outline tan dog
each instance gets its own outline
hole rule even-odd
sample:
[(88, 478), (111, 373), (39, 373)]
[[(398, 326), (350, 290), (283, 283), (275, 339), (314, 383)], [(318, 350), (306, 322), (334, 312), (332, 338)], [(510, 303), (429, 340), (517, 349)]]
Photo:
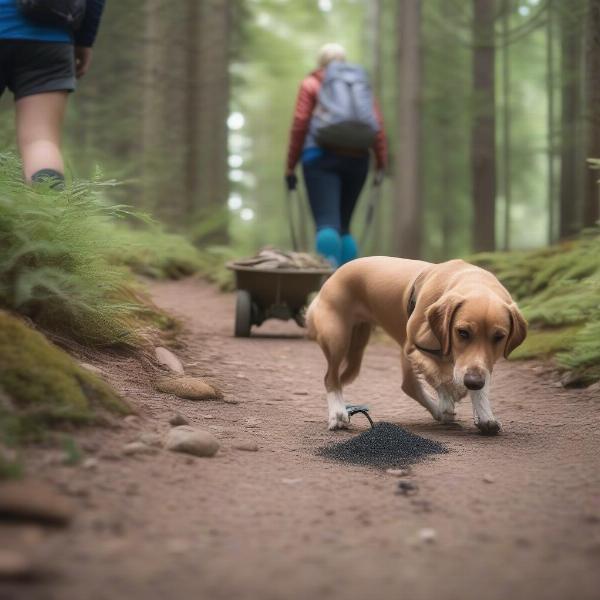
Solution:
[[(502, 427), (493, 414), (489, 398), (490, 380), (494, 364), (502, 356), (506, 357), (525, 340), (527, 324), (508, 292), (491, 273), (458, 259), (440, 264), (388, 257), (369, 257), (352, 261), (339, 269), (328, 280), (310, 306), (307, 315), (309, 337), (317, 340), (329, 364), (325, 379), (329, 411), (329, 430), (347, 427), (349, 420), (341, 389), (356, 378), (360, 369), (363, 354), (373, 326), (379, 325), (400, 345), (403, 371), (402, 389), (426, 408), (437, 421), (451, 422), (455, 417), (454, 404), (470, 392), (475, 424), (484, 434), (496, 434)], [(436, 391), (437, 399), (425, 388), (423, 379)]]

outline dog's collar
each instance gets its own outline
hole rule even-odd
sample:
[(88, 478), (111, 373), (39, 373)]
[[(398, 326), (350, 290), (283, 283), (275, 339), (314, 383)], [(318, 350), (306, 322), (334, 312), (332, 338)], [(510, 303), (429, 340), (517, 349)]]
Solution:
[[(416, 286), (419, 275), (413, 284), (409, 298), (407, 309), (408, 318), (410, 318), (414, 311), (416, 306), (417, 299)], [(423, 353), (429, 354), (436, 357), (440, 358), (444, 357), (441, 349), (431, 349), (425, 348), (421, 346), (414, 342), (416, 349)]]
[(443, 354), (441, 349), (428, 349), (421, 346), (415, 343), (414, 344), (415, 348), (420, 351), (437, 357), (442, 359), (443, 355)]

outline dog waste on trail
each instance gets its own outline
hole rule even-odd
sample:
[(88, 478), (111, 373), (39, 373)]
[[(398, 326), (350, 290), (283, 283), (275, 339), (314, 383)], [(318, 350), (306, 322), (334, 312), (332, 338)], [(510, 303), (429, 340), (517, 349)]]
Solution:
[(340, 461), (354, 464), (384, 468), (405, 466), (418, 461), (427, 455), (447, 453), (447, 448), (441, 443), (419, 436), (391, 423), (383, 422), (377, 424), (372, 428), (346, 441), (328, 446), (319, 450), (318, 455)]

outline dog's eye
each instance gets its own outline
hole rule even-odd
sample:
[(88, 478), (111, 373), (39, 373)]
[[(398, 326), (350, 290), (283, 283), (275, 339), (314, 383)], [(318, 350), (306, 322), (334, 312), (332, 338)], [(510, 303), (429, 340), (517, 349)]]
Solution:
[(500, 333), (496, 333), (493, 338), (494, 342), (498, 343), (504, 339), (505, 338), (505, 334)]
[(457, 330), (459, 337), (460, 337), (466, 340), (467, 340), (470, 338), (470, 334), (468, 330), (464, 329), (459, 329)]

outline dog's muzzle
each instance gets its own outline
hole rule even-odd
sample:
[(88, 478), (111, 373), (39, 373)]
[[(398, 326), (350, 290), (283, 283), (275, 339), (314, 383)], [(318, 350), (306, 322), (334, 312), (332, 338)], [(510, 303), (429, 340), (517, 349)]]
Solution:
[(474, 391), (480, 390), (484, 387), (486, 382), (486, 378), (485, 374), (480, 371), (476, 370), (470, 370), (465, 373), (464, 379), (464, 384), (467, 389)]

